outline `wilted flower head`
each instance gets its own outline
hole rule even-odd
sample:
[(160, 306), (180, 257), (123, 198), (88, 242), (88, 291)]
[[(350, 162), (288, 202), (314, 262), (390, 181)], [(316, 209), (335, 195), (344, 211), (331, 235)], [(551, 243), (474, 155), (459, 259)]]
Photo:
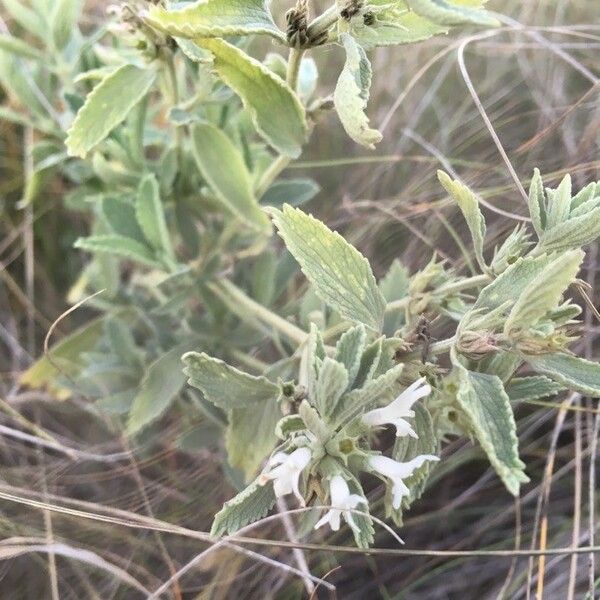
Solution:
[(269, 462), (269, 466), (273, 468), (268, 472), (262, 474), (259, 478), (259, 484), (264, 485), (272, 479), (275, 495), (278, 498), (292, 492), (303, 506), (305, 502), (299, 491), (299, 479), (302, 472), (310, 462), (311, 458), (311, 453), (309, 449), (303, 447), (295, 450), (290, 454), (279, 452), (274, 455)]
[(396, 427), (396, 436), (402, 436), (409, 435), (414, 438), (418, 437), (416, 433), (403, 417), (414, 417), (414, 411), (411, 410), (412, 405), (419, 399), (430, 394), (432, 388), (425, 382), (425, 378), (420, 378), (405, 390), (391, 403), (388, 406), (370, 411), (363, 415), (362, 420), (362, 424), (373, 427), (390, 423)]
[(341, 475), (336, 475), (332, 477), (330, 484), (330, 499), (332, 508), (315, 524), (315, 530), (328, 523), (333, 531), (338, 531), (340, 527), (340, 518), (342, 514), (345, 520), (352, 529), (358, 531), (359, 529), (354, 520), (351, 510), (356, 508), (358, 504), (368, 505), (366, 498), (358, 494), (351, 494), (346, 480)]
[(390, 479), (392, 483), (392, 507), (399, 510), (402, 498), (410, 493), (409, 488), (404, 484), (403, 479), (408, 478), (418, 468), (428, 461), (437, 461), (440, 459), (433, 455), (420, 455), (407, 462), (399, 462), (387, 457), (378, 455), (373, 455), (368, 460), (369, 466), (376, 472), (385, 477)]

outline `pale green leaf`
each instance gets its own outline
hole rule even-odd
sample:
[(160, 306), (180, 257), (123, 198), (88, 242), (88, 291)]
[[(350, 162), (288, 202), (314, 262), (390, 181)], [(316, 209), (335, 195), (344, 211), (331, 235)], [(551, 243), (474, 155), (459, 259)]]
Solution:
[(118, 235), (97, 235), (86, 238), (80, 238), (75, 242), (74, 246), (90, 252), (97, 253), (111, 254), (142, 263), (148, 266), (155, 267), (160, 267), (160, 263), (157, 260), (152, 250), (147, 246), (133, 239)]
[(519, 493), (520, 484), (529, 481), (524, 472), (524, 464), (519, 457), (515, 421), (509, 399), (500, 380), (497, 376), (471, 372), (459, 365), (454, 365), (459, 371), (459, 390), (457, 394), (457, 402), (469, 418), (473, 432), (487, 455), (492, 465), (510, 493), (516, 497)]
[(175, 41), (187, 58), (196, 63), (212, 63), (212, 54), (199, 46), (193, 41), (185, 38), (175, 37)]
[(541, 246), (545, 251), (552, 252), (558, 252), (575, 248), (579, 248), (592, 242), (600, 236), (600, 206), (585, 214), (572, 218), (544, 232), (541, 242)]
[(358, 143), (372, 149), (381, 141), (382, 137), (380, 132), (369, 127), (369, 120), (365, 113), (368, 100), (372, 74), (370, 63), (363, 48), (348, 34), (343, 34), (339, 37), (343, 43), (346, 53), (345, 65), (339, 77), (334, 93), (334, 104), (341, 122), (349, 136)]
[(266, 34), (272, 36), (281, 42), (285, 42), (285, 36), (277, 27), (273, 20), (266, 0), (198, 0), (198, 1), (169, 10), (159, 6), (151, 6), (147, 18), (151, 24), (174, 36), (178, 36), (186, 38), (235, 36), (257, 34)]
[(252, 226), (259, 231), (267, 233), (271, 231), (271, 226), (267, 215), (262, 211), (252, 190), (252, 180), (244, 162), (243, 156), (226, 134), (215, 126), (207, 123), (199, 123), (193, 129), (192, 137), (194, 157), (202, 175), (219, 199), (236, 217)]
[(22, 61), (18, 60), (12, 52), (0, 48), (0, 83), (8, 97), (19, 104), (37, 117), (43, 119), (48, 117), (48, 113), (46, 107), (40, 100), (34, 83), (30, 77), (28, 77), (24, 71)]
[(251, 115), (255, 127), (268, 143), (281, 153), (294, 158), (298, 157), (306, 140), (307, 134), (307, 122), (304, 108), (296, 95), (285, 82), (264, 65), (238, 48), (222, 40), (216, 39), (202, 39), (197, 42), (214, 55), (214, 68), (220, 77), (241, 99), (244, 105)]
[(545, 376), (529, 376), (531, 377), (514, 378), (504, 387), (511, 402), (517, 402), (531, 400), (535, 400), (555, 395), (566, 388)]
[(46, 57), (42, 52), (30, 44), (22, 40), (7, 33), (0, 33), (0, 49), (5, 50), (15, 55), (31, 59), (42, 60)]
[(595, 362), (564, 353), (549, 354), (532, 356), (524, 356), (525, 360), (537, 371), (546, 375), (567, 388), (592, 397), (600, 397), (600, 364)]
[(51, 24), (52, 34), (55, 45), (60, 51), (66, 46), (77, 27), (77, 22), (80, 16), (83, 0), (54, 0), (51, 16)]
[(600, 197), (600, 182), (591, 182), (585, 186), (572, 198), (571, 205), (571, 216), (577, 216), (574, 211), (575, 211), (581, 206), (585, 204), (592, 199)]
[(172, 258), (174, 254), (168, 230), (163, 207), (160, 197), (159, 186), (155, 176), (152, 174), (145, 176), (141, 181), (138, 188), (135, 207), (135, 212), (137, 221), (146, 239), (152, 247), (159, 251), (164, 252), (166, 256)]
[(148, 92), (156, 77), (156, 72), (150, 68), (143, 69), (130, 64), (126, 64), (120, 67), (102, 80), (87, 97), (85, 103), (79, 111), (68, 133), (66, 141), (67, 148), (70, 155), (84, 158), (91, 149), (108, 136), (110, 132), (122, 122), (133, 108)]
[(276, 501), (272, 481), (261, 487), (256, 480), (231, 500), (225, 503), (222, 509), (216, 514), (210, 532), (212, 536), (219, 537), (225, 534), (232, 534), (245, 526), (265, 517)]
[(23, 28), (44, 41), (46, 40), (48, 31), (44, 19), (44, 15), (38, 13), (30, 8), (22, 0), (2, 0), (2, 2), (12, 18)]
[(531, 257), (521, 258), (511, 265), (499, 276), (490, 284), (483, 289), (474, 305), (474, 309), (486, 309), (489, 311), (493, 310), (508, 302), (514, 303), (515, 298), (519, 297), (527, 287), (543, 270), (550, 262), (551, 259), (545, 254), (535, 258)]
[(139, 432), (156, 420), (165, 412), (184, 386), (186, 377), (181, 368), (181, 355), (189, 350), (197, 344), (197, 340), (188, 340), (171, 349), (149, 365), (134, 400), (128, 419), (127, 431), (130, 436)]
[(335, 360), (343, 364), (348, 374), (348, 388), (352, 387), (359, 370), (366, 340), (366, 331), (364, 326), (361, 324), (348, 330), (341, 336), (336, 345), (335, 350)]
[(188, 352), (181, 358), (185, 365), (184, 372), (189, 378), (188, 383), (202, 391), (207, 400), (224, 409), (243, 408), (255, 403), (263, 403), (279, 396), (279, 387), (262, 376), (256, 377), (241, 371), (219, 359), (208, 356), (206, 353)]
[(314, 402), (321, 415), (326, 418), (334, 412), (339, 399), (348, 387), (349, 375), (343, 364), (329, 357), (325, 357), (319, 371), (318, 379), (315, 388), (315, 395)]
[(575, 250), (560, 255), (547, 265), (527, 286), (519, 296), (506, 321), (504, 329), (505, 334), (509, 335), (511, 331), (528, 329), (534, 325), (550, 311), (557, 308), (567, 288), (575, 279), (585, 254), (580, 250)]
[(529, 210), (534, 228), (540, 240), (546, 227), (546, 214), (545, 210), (546, 200), (544, 188), (539, 169), (536, 168), (530, 184), (528, 199)]
[(481, 9), (468, 8), (446, 0), (404, 0), (410, 9), (419, 15), (439, 25), (450, 26), (468, 24), (472, 24), (492, 27), (499, 26), (500, 22), (486, 11)]
[(282, 415), (278, 403), (273, 397), (260, 403), (255, 403), (249, 408), (234, 408), (229, 414), (229, 423), (226, 433), (226, 447), (230, 465), (244, 472), (247, 482), (254, 476), (264, 460), (273, 450), (277, 440), (275, 432), (275, 428)]
[(467, 224), (472, 237), (475, 254), (480, 268), (486, 271), (486, 265), (483, 255), (484, 240), (486, 232), (486, 226), (484, 217), (479, 207), (479, 201), (473, 192), (466, 186), (457, 180), (452, 180), (445, 172), (438, 170), (437, 174), (440, 182), (447, 192), (457, 203), (462, 212)]
[(568, 173), (560, 183), (557, 189), (549, 197), (546, 212), (546, 229), (549, 230), (567, 220), (570, 212), (571, 204), (571, 192), (572, 188), (570, 175)]
[(360, 322), (377, 331), (381, 328), (386, 303), (377, 285), (369, 263), (360, 253), (337, 233), (330, 230), (321, 222), (310, 215), (286, 205), (282, 212), (274, 211), (274, 221), (289, 250), (299, 263), (304, 273), (313, 285), (317, 294), (328, 304), (340, 313), (342, 317), (355, 322)]

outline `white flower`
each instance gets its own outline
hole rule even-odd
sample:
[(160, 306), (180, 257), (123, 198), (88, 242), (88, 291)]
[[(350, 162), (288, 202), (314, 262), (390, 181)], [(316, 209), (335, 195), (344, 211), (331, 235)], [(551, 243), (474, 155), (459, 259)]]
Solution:
[(392, 505), (394, 509), (399, 509), (401, 503), (402, 497), (407, 495), (411, 492), (402, 480), (408, 477), (418, 468), (427, 461), (437, 461), (440, 459), (433, 455), (421, 455), (407, 462), (399, 462), (387, 457), (378, 455), (375, 455), (368, 458), (369, 465), (373, 470), (390, 479), (392, 483)]
[(418, 438), (416, 433), (403, 417), (414, 417), (415, 413), (411, 409), (412, 405), (419, 399), (431, 393), (431, 387), (425, 383), (425, 378), (420, 378), (405, 390), (391, 403), (388, 406), (370, 411), (363, 415), (362, 419), (362, 423), (371, 427), (387, 424), (393, 424), (396, 428), (396, 436), (403, 436), (409, 435), (414, 438)]
[(273, 468), (268, 472), (261, 475), (258, 481), (260, 485), (265, 485), (268, 481), (273, 480), (273, 484), (275, 495), (278, 498), (292, 492), (304, 507), (305, 502), (299, 491), (299, 479), (302, 471), (309, 463), (311, 459), (311, 451), (307, 448), (303, 447), (295, 450), (290, 455), (280, 451), (272, 457), (269, 462), (269, 466)]
[(338, 531), (340, 527), (340, 518), (342, 514), (345, 520), (352, 529), (358, 531), (359, 529), (354, 520), (351, 510), (356, 508), (357, 504), (367, 504), (367, 500), (362, 496), (358, 494), (351, 494), (348, 486), (344, 478), (338, 474), (332, 477), (330, 484), (330, 498), (332, 508), (315, 524), (315, 530), (328, 523), (333, 531)]

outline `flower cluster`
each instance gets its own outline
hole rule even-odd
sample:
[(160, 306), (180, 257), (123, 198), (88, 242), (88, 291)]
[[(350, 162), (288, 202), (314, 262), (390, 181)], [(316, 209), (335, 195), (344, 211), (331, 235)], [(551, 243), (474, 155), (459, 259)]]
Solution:
[[(279, 497), (293, 493), (302, 506), (306, 505), (305, 499), (300, 492), (300, 482), (302, 475), (318, 469), (316, 463), (323, 460), (324, 452), (320, 451), (317, 440), (312, 436), (307, 439), (308, 445), (295, 448), (290, 453), (280, 452), (275, 453), (267, 465), (267, 470), (257, 479), (261, 486), (272, 480), (275, 496)], [(355, 481), (353, 476), (339, 461), (332, 461), (339, 468), (328, 466), (328, 483), (329, 511), (315, 524), (315, 530), (328, 523), (333, 531), (339, 530), (341, 516), (354, 531), (358, 531), (358, 526), (353, 516), (353, 512), (357, 513), (359, 505), (368, 506), (368, 502), (364, 495), (352, 492), (348, 481)], [(431, 388), (423, 377), (412, 384), (387, 406), (371, 410), (360, 417), (360, 424), (368, 430), (390, 424), (394, 426), (398, 437), (408, 436), (417, 440), (417, 434), (406, 419), (416, 416), (412, 408), (415, 402), (431, 393)], [(392, 507), (397, 510), (401, 505), (402, 498), (409, 495), (410, 491), (404, 481), (427, 461), (439, 461), (438, 457), (428, 454), (420, 455), (406, 462), (401, 462), (368, 450), (362, 455), (361, 470), (369, 472), (389, 481), (391, 485)]]

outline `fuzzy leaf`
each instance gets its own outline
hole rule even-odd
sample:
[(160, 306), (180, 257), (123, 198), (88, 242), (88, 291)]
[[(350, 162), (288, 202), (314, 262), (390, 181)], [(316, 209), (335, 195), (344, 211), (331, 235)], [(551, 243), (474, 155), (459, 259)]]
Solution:
[(484, 217), (480, 209), (478, 200), (474, 193), (466, 186), (457, 180), (452, 180), (445, 172), (438, 170), (437, 174), (440, 182), (447, 192), (456, 202), (461, 210), (469, 228), (473, 242), (474, 250), (479, 266), (485, 271), (486, 265), (483, 255), (484, 240), (486, 232), (486, 226)]
[(370, 63), (363, 48), (357, 44), (353, 37), (347, 34), (340, 35), (346, 52), (346, 61), (337, 83), (334, 93), (334, 104), (341, 122), (349, 136), (356, 142), (373, 150), (375, 146), (383, 138), (380, 132), (369, 127), (369, 120), (365, 113), (368, 100), (372, 74)]
[(541, 247), (548, 252), (559, 252), (575, 248), (579, 248), (592, 242), (600, 236), (600, 206), (583, 215), (569, 219), (544, 232), (541, 242)]
[(174, 347), (149, 365), (136, 395), (128, 418), (127, 433), (133, 435), (139, 432), (160, 417), (169, 407), (171, 403), (184, 386), (185, 382), (185, 376), (180, 367), (181, 355), (192, 348), (198, 342), (189, 340)]
[(235, 216), (253, 226), (256, 230), (267, 233), (271, 231), (271, 226), (267, 216), (260, 207), (252, 191), (252, 181), (241, 154), (226, 134), (215, 126), (207, 123), (196, 124), (193, 130), (193, 151), (196, 162), (204, 178), (209, 184), (219, 199)]
[(551, 310), (557, 308), (563, 295), (568, 287), (575, 279), (585, 254), (580, 250), (575, 250), (561, 255), (548, 264), (527, 286), (519, 296), (506, 321), (504, 329), (505, 334), (515, 330), (526, 330), (533, 326)]
[(525, 360), (537, 371), (546, 375), (567, 388), (592, 397), (600, 397), (600, 364), (565, 353), (556, 353), (534, 356), (524, 356)]
[(276, 501), (272, 483), (270, 482), (261, 487), (256, 480), (231, 500), (225, 503), (223, 507), (216, 515), (210, 532), (212, 536), (219, 537), (225, 534), (232, 534), (245, 526), (265, 517), (274, 505)]
[(337, 404), (339, 399), (348, 387), (349, 375), (344, 365), (326, 356), (319, 371), (318, 379), (315, 388), (315, 404), (321, 415), (326, 418), (333, 413)]
[(511, 402), (516, 402), (530, 400), (535, 400), (555, 395), (566, 388), (545, 376), (529, 376), (531, 377), (513, 378), (505, 387), (506, 392)]
[(24, 57), (29, 59), (42, 60), (45, 56), (42, 52), (30, 44), (17, 37), (12, 36), (6, 33), (0, 33), (0, 49), (5, 50), (15, 55)]
[(237, 94), (250, 114), (257, 130), (277, 151), (296, 159), (300, 154), (307, 135), (307, 126), (305, 110), (297, 96), (285, 82), (264, 65), (238, 48), (220, 39), (202, 39), (197, 42), (204, 48), (210, 51), (214, 57), (214, 67), (223, 82)]
[(337, 233), (330, 230), (321, 222), (310, 215), (286, 205), (282, 212), (274, 210), (274, 221), (288, 249), (300, 264), (302, 270), (314, 287), (317, 294), (328, 304), (340, 313), (342, 317), (352, 321), (362, 323), (377, 331), (381, 328), (385, 306), (385, 302), (377, 285), (369, 263), (360, 253)]
[(366, 338), (366, 331), (363, 325), (361, 324), (348, 330), (341, 336), (336, 345), (335, 350), (335, 360), (343, 364), (348, 374), (348, 388), (352, 387), (360, 367), (362, 354), (365, 346)]
[(159, 186), (155, 176), (151, 174), (145, 176), (141, 181), (138, 189), (135, 209), (137, 221), (147, 240), (155, 249), (164, 252), (167, 256), (172, 258), (174, 254), (162, 204), (160, 198)]
[(156, 72), (151, 69), (142, 69), (129, 63), (118, 68), (100, 82), (87, 97), (85, 103), (79, 111), (67, 135), (66, 144), (69, 155), (84, 158), (91, 149), (107, 137), (112, 130), (122, 122), (133, 108), (148, 92), (156, 77)]
[(134, 205), (123, 197), (107, 196), (102, 199), (102, 216), (112, 231), (118, 235), (133, 239), (145, 245), (146, 239), (137, 222)]
[(264, 460), (272, 451), (276, 443), (275, 428), (282, 415), (278, 403), (273, 397), (260, 403), (254, 403), (251, 407), (241, 408), (234, 408), (229, 415), (229, 424), (226, 431), (226, 446), (229, 463), (234, 467), (243, 471), (247, 481), (254, 476)]
[(437, 24), (447, 26), (470, 24), (493, 27), (500, 25), (499, 21), (484, 10), (464, 7), (452, 2), (444, 0), (405, 0), (410, 9), (418, 15), (423, 17)]
[(264, 0), (199, 0), (193, 3), (184, 5), (180, 8), (166, 9), (160, 6), (151, 6), (147, 19), (152, 25), (173, 35), (188, 38), (218, 37), (263, 34), (271, 35), (281, 42), (285, 42), (285, 37), (275, 24), (268, 8), (268, 2)]
[(118, 256), (144, 264), (148, 266), (160, 268), (160, 264), (156, 259), (152, 250), (147, 246), (133, 239), (118, 235), (98, 235), (85, 238), (80, 238), (75, 242), (74, 246), (90, 252), (97, 253), (112, 254)]
[(237, 369), (218, 359), (209, 356), (205, 353), (187, 352), (181, 359), (185, 365), (183, 371), (189, 378), (188, 383), (202, 391), (207, 400), (223, 409), (244, 408), (253, 403), (264, 402), (278, 397), (279, 387), (262, 376), (258, 377), (250, 375)]
[(77, 22), (81, 12), (82, 4), (82, 0), (54, 0), (51, 16), (51, 25), (54, 42), (58, 49), (64, 49), (77, 27)]
[(567, 174), (562, 180), (558, 187), (548, 198), (546, 221), (546, 229), (550, 229), (564, 222), (569, 216), (571, 204), (571, 192), (572, 188), (570, 175)]
[(519, 297), (530, 284), (543, 270), (550, 262), (550, 257), (543, 255), (535, 258), (529, 257), (519, 259), (511, 265), (498, 277), (490, 284), (483, 289), (474, 305), (474, 309), (485, 309), (491, 311), (499, 307), (507, 302), (514, 302), (514, 299)]
[(529, 210), (534, 228), (539, 238), (541, 239), (546, 225), (546, 218), (545, 207), (546, 201), (544, 188), (539, 169), (536, 168), (530, 184), (528, 199)]
[(459, 390), (457, 394), (457, 401), (469, 418), (474, 433), (487, 455), (490, 462), (510, 493), (516, 497), (519, 493), (520, 484), (529, 481), (524, 472), (524, 464), (519, 457), (515, 421), (509, 399), (500, 380), (497, 376), (471, 372), (459, 365), (455, 365), (459, 372)]

